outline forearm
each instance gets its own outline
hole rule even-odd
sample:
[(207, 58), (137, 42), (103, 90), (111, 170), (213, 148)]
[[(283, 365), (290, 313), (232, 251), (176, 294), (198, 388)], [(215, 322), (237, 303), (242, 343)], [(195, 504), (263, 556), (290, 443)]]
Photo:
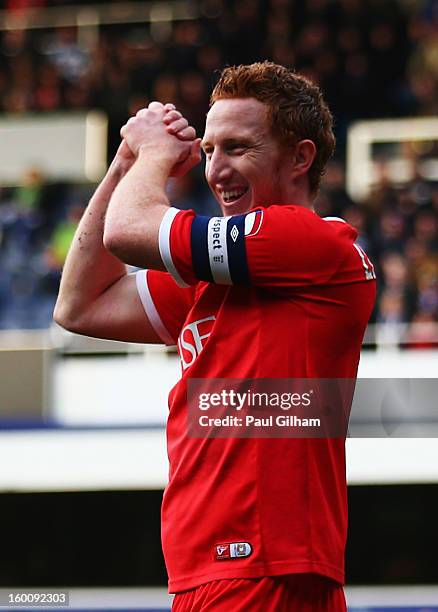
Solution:
[(55, 308), (54, 317), (57, 322), (66, 328), (76, 328), (80, 321), (91, 305), (103, 292), (126, 273), (125, 265), (105, 249), (103, 243), (104, 221), (109, 201), (113, 192), (119, 181), (119, 174), (110, 168), (108, 172), (92, 197), (78, 226), (67, 256), (62, 275), (59, 293)]
[(105, 220), (104, 241), (105, 246), (122, 261), (140, 267), (164, 270), (165, 268), (160, 256), (158, 244), (158, 237), (161, 221), (169, 206), (169, 202), (166, 193), (166, 186), (169, 175), (174, 162), (171, 157), (152, 155), (150, 150), (140, 151), (138, 158), (124, 178), (120, 182), (112, 195)]

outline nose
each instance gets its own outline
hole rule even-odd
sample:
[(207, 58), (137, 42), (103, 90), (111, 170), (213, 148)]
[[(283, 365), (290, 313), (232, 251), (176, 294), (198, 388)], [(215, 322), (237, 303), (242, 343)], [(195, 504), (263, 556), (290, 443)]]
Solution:
[(229, 162), (228, 156), (223, 152), (216, 148), (215, 149), (208, 160), (206, 160), (205, 174), (207, 180), (210, 185), (219, 184), (228, 180), (232, 173), (232, 168)]

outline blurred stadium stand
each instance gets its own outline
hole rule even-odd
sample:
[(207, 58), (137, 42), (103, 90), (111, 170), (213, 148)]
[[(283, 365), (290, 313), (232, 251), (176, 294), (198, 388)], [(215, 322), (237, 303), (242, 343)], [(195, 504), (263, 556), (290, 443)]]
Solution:
[[(358, 229), (361, 243), (376, 264), (379, 282), (378, 302), (365, 341), (362, 376), (436, 377), (438, 363), (438, 136), (434, 130), (438, 114), (438, 0), (186, 0), (143, 2), (12, 0), (0, 3), (0, 125), (86, 115), (95, 110), (108, 121), (105, 163), (115, 154), (120, 128), (129, 116), (153, 99), (174, 102), (202, 134), (209, 92), (218, 72), (223, 65), (270, 59), (304, 72), (320, 84), (335, 115), (338, 150), (326, 173), (316, 207), (321, 216), (341, 216)], [(3, 521), (0, 525), (0, 586), (140, 587), (165, 584), (165, 574), (159, 539), (159, 508), (167, 471), (164, 444), (165, 395), (177, 372), (175, 355), (141, 347), (80, 338), (49, 328), (62, 267), (75, 226), (96, 184), (86, 172), (74, 180), (58, 165), (36, 157), (24, 165), (15, 183), (0, 167), (0, 372), (5, 389), (0, 394), (0, 485)], [(404, 610), (438, 610), (438, 594), (429, 590), (403, 590), (401, 584), (437, 584), (438, 453), (432, 440), (349, 440), (349, 483), (349, 487), (351, 526), (347, 554), (348, 584), (400, 585), (400, 589), (367, 593), (350, 587), (351, 611)], [(172, 204), (207, 214), (217, 211), (199, 168), (169, 187)], [(353, 169), (348, 164), (359, 122), (367, 141), (367, 189), (351, 189)], [(404, 119), (413, 135), (405, 138), (394, 127), (386, 140), (378, 136), (392, 124), (376, 123)], [(132, 383), (144, 370), (153, 382), (145, 400)], [(84, 594), (73, 605), (91, 609), (90, 600), (102, 602), (103, 592)], [(164, 610), (168, 598), (150, 590), (146, 603)], [(117, 605), (126, 597), (137, 610), (142, 600), (126, 592), (110, 600)], [(15, 144), (3, 131), (4, 167)], [(409, 118), (425, 121), (427, 136), (419, 136)], [(106, 384), (116, 369), (120, 378), (118, 389)], [(89, 391), (88, 405), (78, 398)], [(48, 379), (49, 392), (40, 382)]]
[[(438, 139), (407, 141), (394, 152), (395, 143), (376, 143), (373, 153), (374, 175), (367, 197), (356, 201), (346, 189), (345, 162), (348, 129), (358, 120), (409, 117), (431, 118), (438, 114), (437, 9), (434, 0), (405, 2), (390, 0), (377, 1), (313, 0), (303, 3), (284, 0), (261, 1), (141, 2), (84, 4), (21, 1), (4, 3), (0, 18), (0, 108), (5, 119), (57, 113), (99, 110), (108, 118), (108, 159), (118, 145), (120, 128), (130, 115), (154, 98), (175, 102), (202, 134), (209, 93), (217, 69), (227, 63), (249, 62), (267, 57), (303, 71), (321, 84), (335, 115), (339, 151), (328, 169), (316, 207), (320, 215), (342, 215), (360, 231), (360, 241), (377, 264), (379, 275), (379, 301), (373, 319), (392, 335), (398, 324), (409, 324), (402, 339), (420, 346), (436, 343), (435, 325), (438, 314)], [(62, 264), (75, 224), (95, 185), (86, 180), (72, 184), (62, 172), (46, 171), (36, 163), (24, 170), (19, 184), (10, 186), (0, 171), (0, 328), (43, 328), (49, 326)], [(174, 204), (208, 213), (216, 210), (199, 168), (189, 176), (172, 184), (170, 196)]]

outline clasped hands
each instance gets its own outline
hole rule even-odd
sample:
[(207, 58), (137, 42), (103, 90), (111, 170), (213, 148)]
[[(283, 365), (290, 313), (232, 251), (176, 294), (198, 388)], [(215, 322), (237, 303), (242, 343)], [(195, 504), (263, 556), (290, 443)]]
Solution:
[(155, 101), (150, 103), (148, 107), (138, 111), (135, 117), (131, 117), (121, 129), (120, 133), (123, 139), (116, 156), (125, 168), (125, 172), (140, 155), (145, 155), (169, 164), (169, 176), (179, 177), (185, 174), (201, 160), (200, 147), (201, 139), (197, 138), (195, 130), (175, 107), (173, 104), (164, 104)]

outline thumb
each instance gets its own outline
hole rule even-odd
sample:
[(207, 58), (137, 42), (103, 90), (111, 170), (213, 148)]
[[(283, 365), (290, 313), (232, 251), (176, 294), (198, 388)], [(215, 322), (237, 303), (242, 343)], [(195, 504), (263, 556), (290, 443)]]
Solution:
[(197, 163), (202, 160), (201, 159), (201, 138), (198, 138), (193, 141), (190, 152), (189, 156), (192, 160), (196, 160), (196, 164)]
[(173, 168), (171, 172), (171, 176), (176, 177), (180, 177), (184, 175), (201, 161), (201, 157), (200, 148), (201, 139), (199, 138), (192, 142), (189, 152), (188, 156), (182, 161), (176, 164)]
[(117, 151), (117, 154), (123, 156), (127, 156), (132, 155), (132, 153), (125, 139), (123, 139), (120, 144)]

